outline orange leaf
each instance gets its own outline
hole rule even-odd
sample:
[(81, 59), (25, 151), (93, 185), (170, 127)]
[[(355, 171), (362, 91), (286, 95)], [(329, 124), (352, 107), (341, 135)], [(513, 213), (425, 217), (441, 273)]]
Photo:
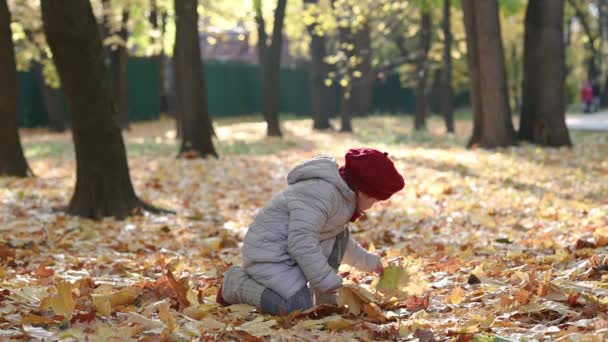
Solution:
[(524, 289), (519, 289), (514, 295), (515, 300), (520, 303), (523, 304), (529, 303), (528, 302), (530, 298), (530, 292)]
[(41, 278), (46, 278), (51, 276), (54, 275), (54, 271), (51, 269), (46, 268), (46, 267), (43, 263), (36, 268), (36, 269), (34, 273), (36, 277)]
[(186, 307), (191, 306), (187, 298), (187, 294), (188, 288), (184, 286), (184, 284), (177, 281), (170, 270), (165, 270), (165, 274), (157, 280), (157, 289), (162, 297), (169, 297), (175, 299), (179, 302), (181, 307)]
[(58, 323), (58, 322), (49, 318), (33, 314), (29, 314), (25, 316), (24, 316), (21, 321), (23, 325), (34, 325), (32, 326), (43, 325), (54, 324)]
[(71, 318), (70, 323), (81, 322), (85, 323), (93, 321), (96, 319), (96, 313), (93, 309), (92, 311), (82, 313), (78, 313)]

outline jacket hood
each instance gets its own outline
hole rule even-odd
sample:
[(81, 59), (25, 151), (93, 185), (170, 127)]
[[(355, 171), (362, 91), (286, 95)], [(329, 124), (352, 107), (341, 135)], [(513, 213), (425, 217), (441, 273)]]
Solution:
[(294, 184), (304, 180), (315, 179), (322, 179), (336, 186), (346, 199), (351, 199), (354, 197), (354, 193), (342, 178), (339, 173), (338, 166), (335, 160), (330, 157), (316, 157), (316, 158), (303, 162), (290, 171), (287, 178), (288, 184)]

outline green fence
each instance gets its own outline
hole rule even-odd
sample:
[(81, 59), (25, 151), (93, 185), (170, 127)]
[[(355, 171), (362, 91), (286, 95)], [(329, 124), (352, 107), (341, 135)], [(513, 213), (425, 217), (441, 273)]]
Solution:
[[(209, 108), (212, 117), (225, 117), (261, 113), (262, 109), (261, 83), (259, 66), (234, 62), (205, 62), (204, 69)], [(153, 59), (131, 58), (128, 63), (128, 87), (129, 117), (131, 121), (153, 120), (159, 117), (160, 108), (157, 61)], [(300, 115), (309, 115), (309, 73), (306, 67), (297, 69), (283, 69), (280, 76), (281, 84), (280, 111)], [(25, 127), (47, 126), (48, 118), (41, 91), (38, 86), (33, 72), (22, 72), (18, 74), (19, 82), (19, 125)], [(413, 112), (415, 108), (415, 96), (411, 89), (402, 87), (397, 76), (393, 75), (383, 81), (379, 81), (374, 85), (372, 107), (373, 112), (394, 113)], [(468, 92), (456, 96), (456, 105), (466, 105), (468, 101)], [(333, 91), (338, 97), (339, 92)]]

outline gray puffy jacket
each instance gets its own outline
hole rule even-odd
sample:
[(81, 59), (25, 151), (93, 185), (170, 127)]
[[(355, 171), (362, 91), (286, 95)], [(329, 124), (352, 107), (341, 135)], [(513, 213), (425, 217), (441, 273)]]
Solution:
[[(343, 279), (328, 265), (327, 259), (332, 249), (335, 236), (344, 230), (354, 211), (357, 197), (340, 176), (336, 162), (329, 157), (318, 157), (298, 165), (288, 175), (288, 187), (276, 195), (259, 213), (249, 228), (242, 247), (243, 265), (250, 276), (266, 287), (272, 289), (285, 298), (289, 298), (310, 281), (310, 287), (325, 291), (340, 287)], [(347, 246), (343, 261), (364, 271), (372, 271), (380, 264), (379, 256), (369, 253), (351, 238)]]

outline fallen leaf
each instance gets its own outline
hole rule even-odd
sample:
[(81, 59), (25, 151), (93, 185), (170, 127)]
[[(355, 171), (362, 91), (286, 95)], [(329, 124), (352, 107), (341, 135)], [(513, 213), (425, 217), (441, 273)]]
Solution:
[(350, 320), (343, 319), (342, 317), (338, 316), (333, 316), (327, 321), (326, 326), (330, 331), (337, 331), (341, 330), (350, 329), (354, 326), (354, 322)]
[(264, 321), (264, 317), (259, 317), (254, 320), (243, 324), (237, 327), (236, 326), (236, 330), (244, 331), (255, 337), (261, 337), (268, 336), (272, 335), (275, 331), (271, 328), (277, 324), (276, 320), (272, 320)]
[(449, 294), (446, 298), (446, 302), (450, 304), (454, 304), (457, 305), (463, 302), (465, 298), (466, 294), (465, 290), (460, 287), (455, 287)]
[(95, 308), (95, 310), (103, 316), (108, 315), (118, 306), (130, 304), (134, 302), (138, 297), (141, 291), (140, 289), (136, 288), (129, 287), (110, 294), (92, 294), (93, 305)]
[(46, 278), (50, 277), (54, 275), (54, 270), (47, 268), (45, 264), (40, 264), (36, 269), (34, 273), (36, 276), (37, 277), (42, 278)]
[(33, 314), (29, 314), (25, 316), (21, 319), (21, 324), (26, 325), (30, 325), (35, 326), (42, 325), (55, 324), (59, 323), (59, 322), (49, 318)]
[(57, 293), (50, 298), (49, 303), (50, 306), (57, 315), (65, 316), (69, 321), (75, 308), (75, 302), (74, 297), (72, 292), (73, 286), (69, 281), (59, 280), (56, 286)]
[(377, 290), (386, 294), (400, 298), (404, 298), (413, 295), (419, 295), (425, 292), (428, 288), (428, 284), (424, 279), (424, 275), (421, 271), (422, 265), (419, 261), (407, 262), (404, 266), (389, 266), (384, 269), (382, 276), (377, 286)]
[(355, 294), (352, 288), (343, 286), (338, 293), (337, 301), (339, 306), (344, 306), (348, 308), (349, 312), (355, 315), (359, 315), (362, 311), (363, 305), (365, 304), (361, 297)]

